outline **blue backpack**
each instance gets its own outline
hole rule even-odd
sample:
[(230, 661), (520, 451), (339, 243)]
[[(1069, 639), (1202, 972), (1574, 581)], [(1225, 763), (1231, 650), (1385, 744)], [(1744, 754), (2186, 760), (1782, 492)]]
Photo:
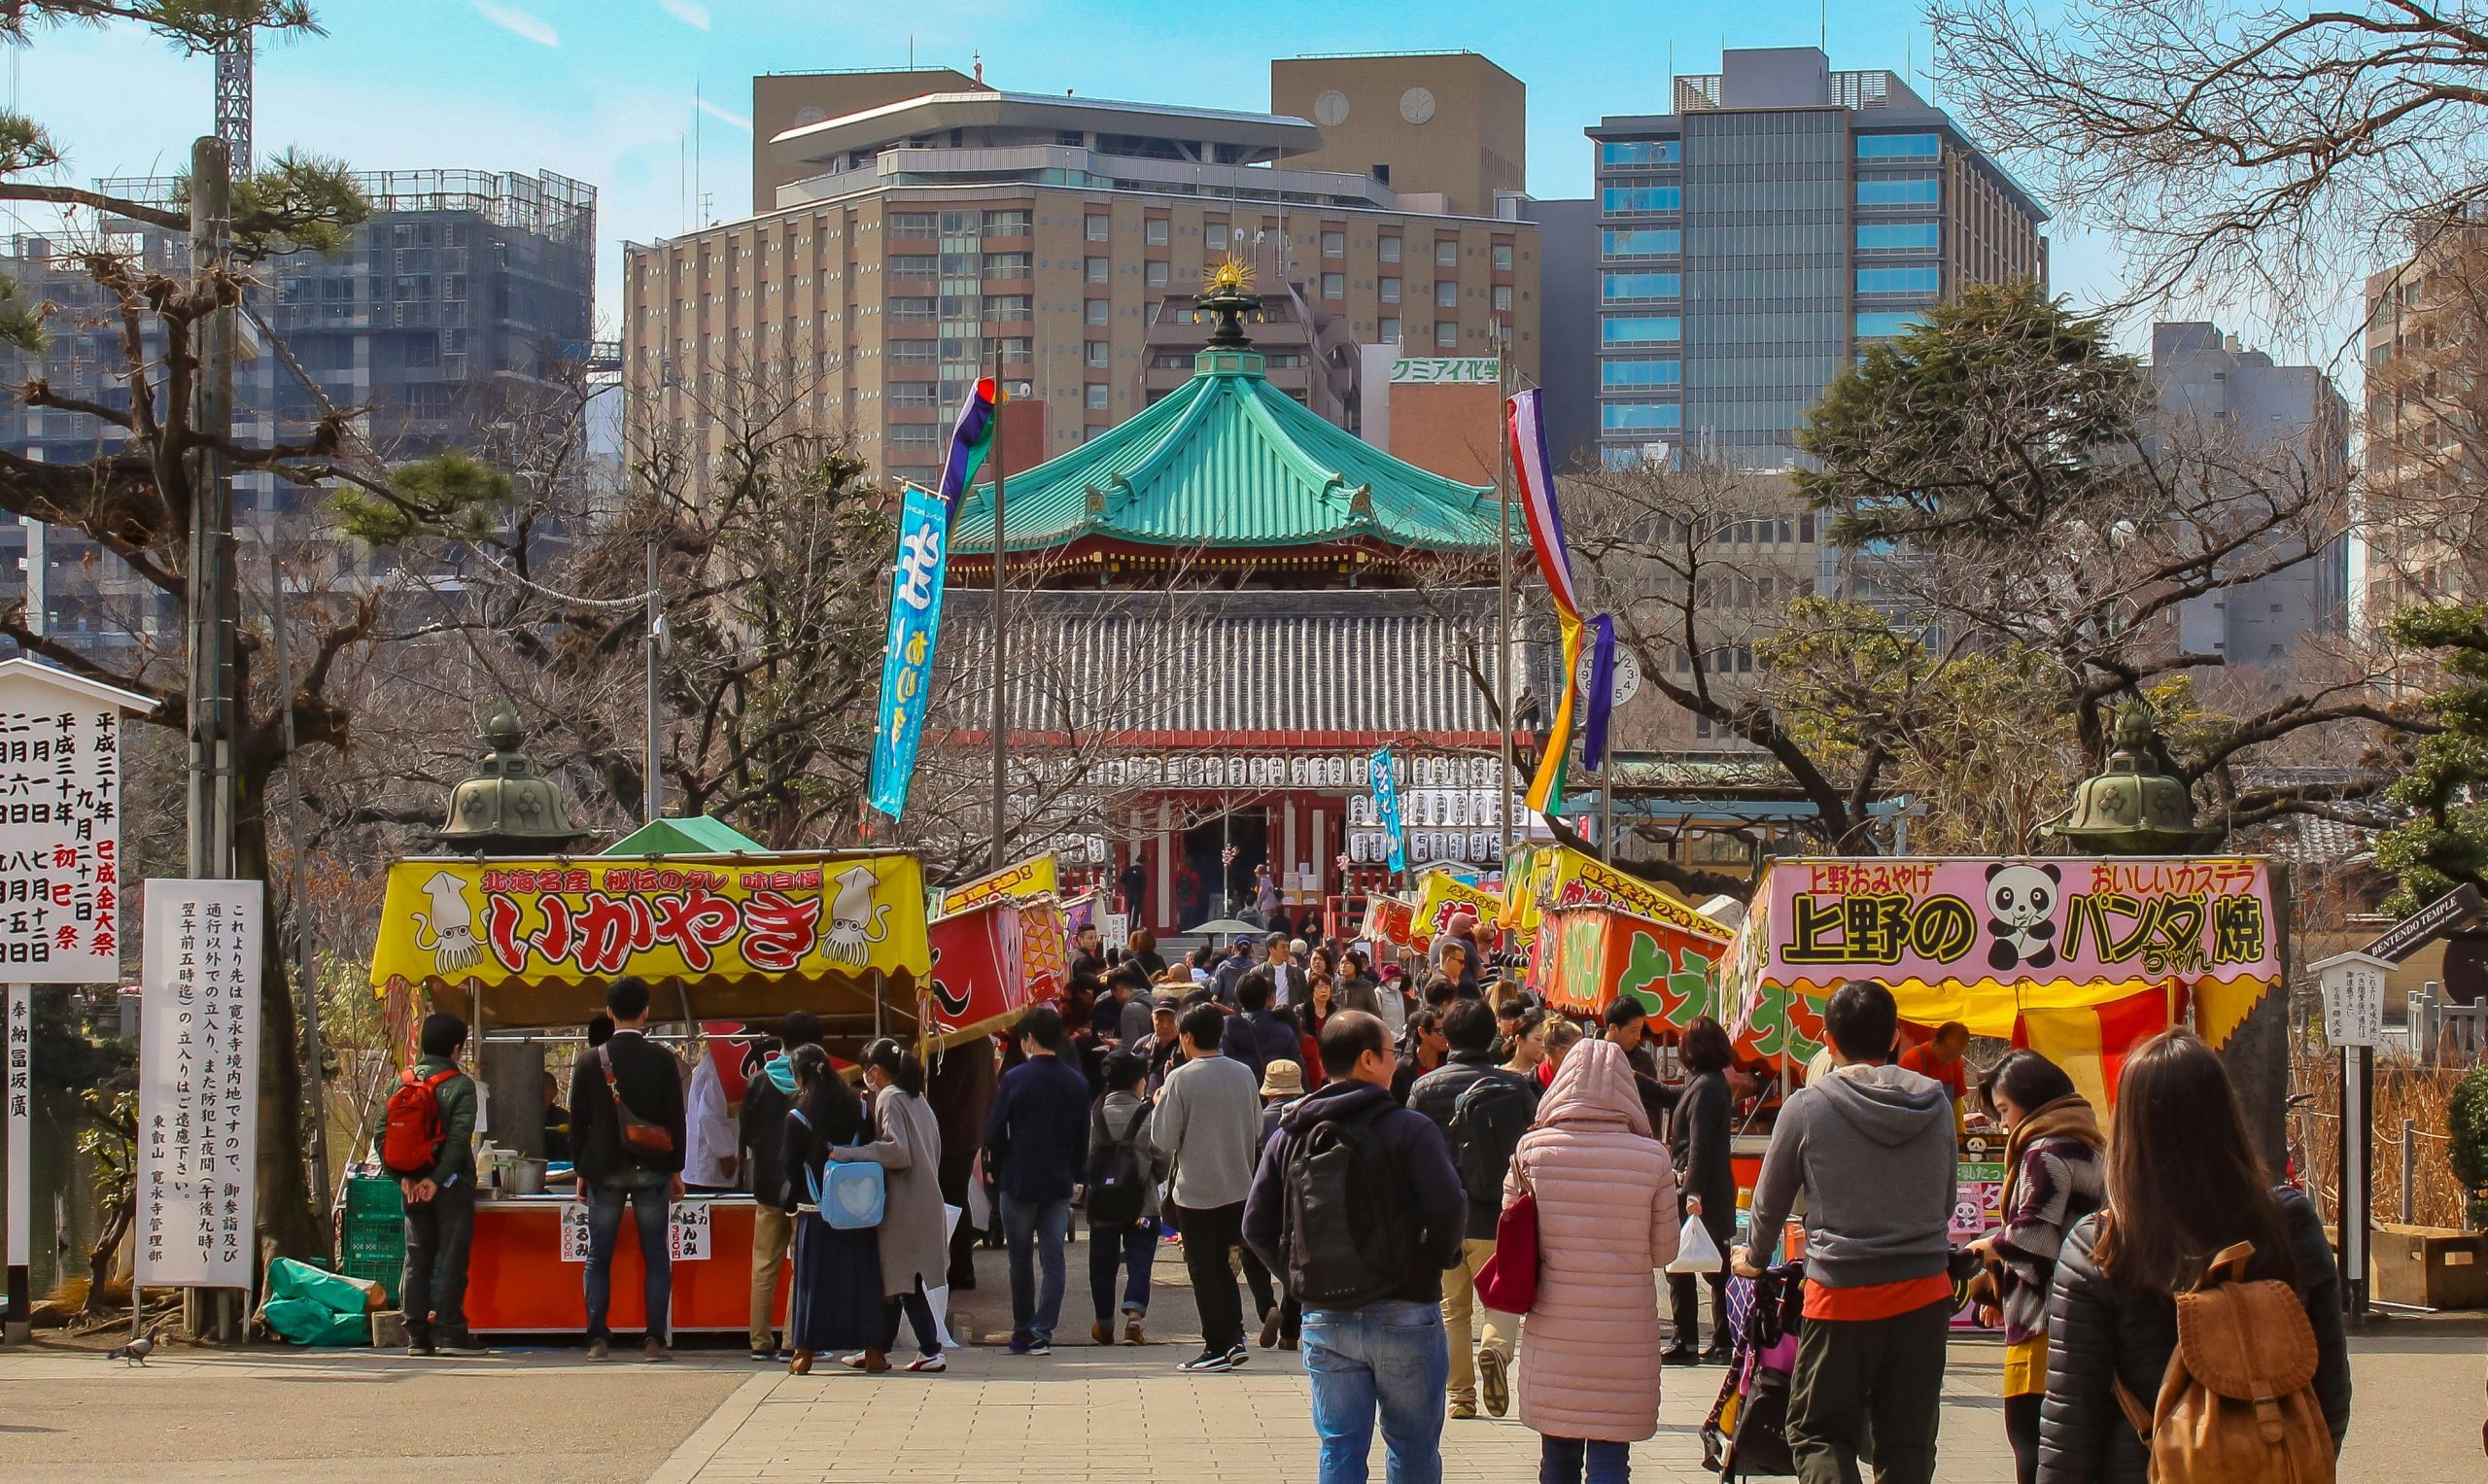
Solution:
[[(875, 1229), (883, 1220), (885, 1201), (885, 1171), (880, 1163), (867, 1161), (843, 1162), (826, 1160), (818, 1172), (808, 1165), (805, 1172), (810, 1193), (820, 1219), (834, 1230)], [(811, 1128), (809, 1119), (798, 1108), (789, 1115)], [(861, 1147), (865, 1142), (859, 1135), (848, 1147)]]

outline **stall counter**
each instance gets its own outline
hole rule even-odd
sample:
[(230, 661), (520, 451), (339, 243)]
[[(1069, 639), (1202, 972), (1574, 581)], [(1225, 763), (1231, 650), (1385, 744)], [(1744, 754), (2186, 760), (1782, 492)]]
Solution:
[[(477, 1202), (466, 1307), (470, 1329), (487, 1334), (580, 1334), (584, 1329), (584, 1205), (566, 1193), (536, 1196), (489, 1196)], [(746, 1333), (748, 1326), (754, 1200), (748, 1195), (694, 1195), (676, 1203), (675, 1240), (699, 1243), (705, 1224), (706, 1258), (676, 1257), (672, 1265), (672, 1333)], [(609, 1329), (623, 1335), (645, 1329), (641, 1262), (628, 1213), (613, 1260)], [(782, 1323), (791, 1263), (780, 1267), (775, 1310)], [(570, 1233), (565, 1234), (565, 1213), (572, 1211)]]

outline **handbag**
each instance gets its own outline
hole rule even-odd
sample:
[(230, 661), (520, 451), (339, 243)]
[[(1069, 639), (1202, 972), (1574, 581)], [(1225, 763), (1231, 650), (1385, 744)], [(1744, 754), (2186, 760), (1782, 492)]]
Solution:
[(1476, 1276), (1475, 1288), (1479, 1300), (1489, 1309), (1517, 1315), (1533, 1309), (1538, 1294), (1539, 1262), (1538, 1224), (1535, 1195), (1525, 1191), (1502, 1210), (1497, 1223), (1495, 1251)]
[(1710, 1274), (1722, 1271), (1724, 1264), (1720, 1251), (1699, 1216), (1687, 1215), (1680, 1230), (1678, 1252), (1664, 1270), (1670, 1274)]
[(597, 1048), (599, 1060), (616, 1114), (619, 1138), (626, 1153), (646, 1159), (656, 1159), (672, 1155), (675, 1146), (670, 1129), (644, 1119), (629, 1106), (619, 1087), (610, 1058), (609, 1045)]
[[(825, 1160), (817, 1170), (808, 1163), (805, 1173), (813, 1204), (821, 1221), (834, 1230), (875, 1229), (882, 1223), (885, 1209), (886, 1180), (884, 1168), (877, 1162)], [(789, 1114), (811, 1128), (809, 1119), (798, 1108)], [(847, 1147), (861, 1148), (865, 1142), (860, 1135)]]

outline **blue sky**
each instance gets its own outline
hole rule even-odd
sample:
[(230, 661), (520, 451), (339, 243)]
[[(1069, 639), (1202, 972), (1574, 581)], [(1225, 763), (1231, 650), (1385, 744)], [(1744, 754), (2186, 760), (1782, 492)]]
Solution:
[[(1483, 52), (1529, 86), (1529, 189), (1543, 197), (1586, 194), (1591, 158), (1581, 129), (1602, 115), (1662, 111), (1671, 53), (1677, 72), (1715, 71), (1721, 47), (1814, 44), (1823, 16), (1814, 6), (1764, 6), (1749, 12), (1674, 0), (1638, 4), (1553, 0), (1518, 5), (1448, 0), (1414, 6), (1286, 0), (1216, 7), (1112, 0), (956, 0), (921, 7), (842, 0), (314, 0), (328, 35), (262, 47), (258, 61), (256, 139), (262, 154), (296, 144), (370, 168), (553, 169), (600, 189), (600, 317), (611, 318), (621, 241), (667, 236), (691, 223), (685, 162), (696, 131), (699, 184), (718, 221), (749, 212), (749, 80), (755, 72), (895, 66), (985, 62), (988, 80), (1009, 88), (1246, 109), (1266, 108), (1268, 57), (1308, 52), (1460, 49)], [(71, 152), (69, 178), (167, 172), (186, 159), (189, 140), (212, 126), (212, 68), (132, 30), (48, 32), (17, 62), (10, 85), (23, 109), (51, 126)], [(1829, 10), (1828, 46), (1835, 68), (1914, 68), (1924, 92), (1929, 37), (1914, 4), (1852, 0)], [(2114, 280), (2113, 253), (2098, 239), (2056, 231), (2054, 284), (2080, 302)]]

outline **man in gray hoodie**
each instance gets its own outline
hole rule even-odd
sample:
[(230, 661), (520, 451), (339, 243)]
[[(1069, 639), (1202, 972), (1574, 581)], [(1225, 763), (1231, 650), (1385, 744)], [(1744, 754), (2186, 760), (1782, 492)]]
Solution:
[(1956, 1146), (1949, 1097), (1940, 1083), (1886, 1063), (1897, 1020), (1895, 998), (1885, 984), (1866, 979), (1846, 984), (1830, 998), (1823, 1015), (1835, 1069), (1789, 1098), (1775, 1128), (1751, 1202), (1753, 1244), (1737, 1252), (1734, 1270), (1751, 1278), (1769, 1265), (1792, 1202), (1802, 1191), (1806, 1203), (1805, 1328), (1789, 1403), (1788, 1437), (1802, 1484), (1856, 1484), (1858, 1453), (1871, 1436), (1877, 1484), (1925, 1484), (1932, 1477), (1952, 1304), (1948, 1226), (1955, 1195)]

